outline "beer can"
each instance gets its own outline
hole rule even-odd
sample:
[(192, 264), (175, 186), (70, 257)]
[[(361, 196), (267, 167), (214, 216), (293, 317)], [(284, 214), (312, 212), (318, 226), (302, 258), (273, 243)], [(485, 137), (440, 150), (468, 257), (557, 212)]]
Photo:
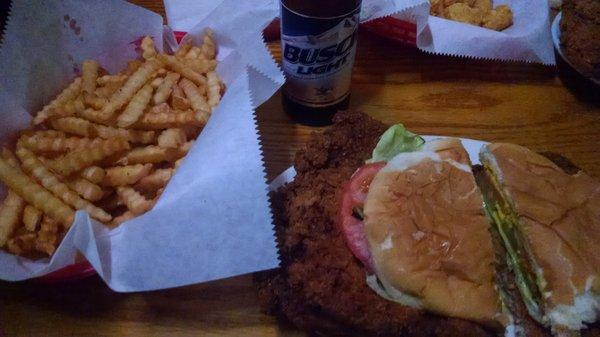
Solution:
[[(357, 30), (359, 23), (360, 1), (334, 1), (330, 3), (321, 1), (303, 1), (281, 0), (281, 33), (282, 67), (287, 80), (284, 86), (284, 106), (291, 115), (306, 124), (328, 124), (336, 111), (347, 107), (350, 92), (351, 76), (356, 50)], [(317, 6), (311, 6), (311, 2)]]

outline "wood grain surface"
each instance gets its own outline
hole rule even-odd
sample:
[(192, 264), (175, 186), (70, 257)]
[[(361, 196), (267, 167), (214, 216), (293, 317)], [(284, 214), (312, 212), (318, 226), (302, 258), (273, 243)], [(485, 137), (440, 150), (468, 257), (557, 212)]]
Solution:
[[(358, 41), (358, 53), (353, 77), (351, 106), (387, 123), (403, 122), (412, 131), (422, 134), (457, 136), (493, 141), (514, 142), (528, 146), (535, 150), (559, 152), (596, 177), (600, 177), (600, 108), (579, 102), (557, 79), (554, 68), (535, 65), (481, 61), (429, 55), (408, 47), (403, 47), (362, 31)], [(44, 285), (33, 281), (21, 283), (0, 283), (0, 329), (8, 336), (302, 336), (305, 335), (277, 322), (273, 318), (261, 313), (250, 275), (215, 282), (149, 293), (123, 294), (114, 293), (97, 277), (70, 284)], [(282, 110), (278, 93), (257, 110), (268, 175), (271, 179), (291, 165), (295, 153), (317, 129), (293, 124)], [(162, 1), (133, 1), (164, 15)], [(268, 45), (275, 56), (279, 58), (279, 44), (275, 42)]]

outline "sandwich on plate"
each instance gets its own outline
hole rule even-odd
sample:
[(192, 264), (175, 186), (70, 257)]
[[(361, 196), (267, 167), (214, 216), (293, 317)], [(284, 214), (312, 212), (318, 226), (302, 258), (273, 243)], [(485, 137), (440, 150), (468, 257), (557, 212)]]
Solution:
[[(491, 144), (482, 149), (483, 168), (473, 165), (459, 138), (443, 138), (427, 141), (398, 125), (388, 127), (361, 113), (343, 112), (336, 115), (334, 125), (312, 139), (295, 158), (296, 177), (273, 196), (277, 236), (281, 257), (281, 268), (259, 280), (259, 293), (270, 311), (300, 328), (319, 335), (344, 336), (550, 336), (554, 333), (577, 333), (583, 328), (586, 333), (600, 333), (593, 325), (598, 311), (598, 254), (591, 243), (599, 241), (600, 223), (597, 182), (582, 173), (569, 175), (551, 161), (528, 150), (538, 161), (528, 161), (532, 156), (494, 150), (498, 148), (524, 148), (503, 144)], [(537, 183), (527, 176), (521, 177), (513, 173), (515, 165), (534, 174), (546, 174), (551, 167), (569, 188), (553, 191), (561, 194), (572, 193), (563, 207), (563, 220), (578, 226), (576, 230), (565, 229), (566, 240), (554, 231), (548, 232), (558, 237), (546, 242), (530, 229), (530, 221), (558, 221), (540, 210), (550, 205), (532, 202), (531, 194), (515, 192)], [(567, 269), (574, 272), (558, 274), (553, 271)], [(543, 215), (539, 218), (531, 217), (536, 210)], [(519, 179), (528, 179), (527, 184), (518, 184)], [(507, 226), (507, 217), (516, 220)], [(594, 232), (583, 239), (582, 233)], [(565, 249), (554, 248), (560, 242)], [(569, 299), (564, 284), (569, 285)]]
[(530, 315), (541, 324), (550, 325), (556, 334), (585, 329), (585, 324), (596, 322), (600, 309), (600, 182), (581, 171), (574, 174), (568, 174), (547, 158), (521, 146), (502, 143), (492, 143), (481, 148), (480, 159), (485, 169), (481, 181), (485, 198), (486, 209), (502, 239), (508, 254), (507, 260), (516, 276), (517, 284)]
[[(365, 256), (361, 256), (366, 267), (373, 272), (368, 278), (368, 284), (383, 297), (409, 307), (424, 309), (437, 314), (473, 321), (491, 328), (501, 328), (511, 324), (511, 316), (501, 298), (500, 286), (496, 284), (495, 273), (496, 258), (481, 195), (475, 181), (468, 155), (458, 139), (450, 138), (429, 142), (416, 151), (399, 153), (388, 161), (379, 162), (381, 169), (373, 173), (363, 205), (357, 203), (353, 208), (362, 208), (362, 216), (350, 215), (363, 223), (364, 238), (358, 235), (344, 235), (350, 247), (361, 245), (365, 247)], [(345, 220), (341, 229), (344, 233), (350, 225)], [(352, 215), (352, 209), (346, 209), (343, 213)], [(343, 195), (356, 195), (355, 190)]]

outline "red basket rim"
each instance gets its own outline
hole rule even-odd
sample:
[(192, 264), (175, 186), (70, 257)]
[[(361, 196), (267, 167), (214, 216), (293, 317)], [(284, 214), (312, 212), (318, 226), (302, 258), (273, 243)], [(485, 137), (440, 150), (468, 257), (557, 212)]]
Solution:
[(96, 272), (92, 265), (87, 261), (83, 261), (81, 262), (75, 263), (48, 274), (40, 277), (36, 279), (37, 282), (45, 284), (50, 284), (63, 282), (74, 281), (86, 278), (96, 274)]

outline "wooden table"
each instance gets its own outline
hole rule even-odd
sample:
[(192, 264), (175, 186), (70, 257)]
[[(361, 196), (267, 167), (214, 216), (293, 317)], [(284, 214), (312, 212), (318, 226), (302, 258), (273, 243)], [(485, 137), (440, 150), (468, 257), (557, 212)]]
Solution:
[[(362, 110), (387, 123), (401, 122), (416, 133), (458, 136), (494, 141), (503, 141), (519, 143), (540, 151), (556, 151), (565, 155), (591, 174), (600, 178), (600, 109), (580, 102), (562, 85), (553, 68), (533, 65), (479, 61), (427, 55), (414, 49), (397, 45), (361, 31), (352, 89), (352, 107)], [(16, 284), (0, 283), (0, 326), (8, 336), (259, 336), (304, 336), (290, 328), (278, 325), (272, 317), (262, 314), (258, 305), (250, 275), (226, 280), (169, 290), (137, 294), (117, 294), (108, 289), (97, 276), (72, 284), (49, 286), (31, 282)], [(278, 93), (257, 110), (269, 178), (273, 178), (291, 164), (295, 153), (316, 129), (293, 124), (281, 110), (280, 97)], [(161, 1), (135, 1), (164, 15)], [(268, 45), (275, 56), (279, 58), (279, 44), (275, 42)]]

